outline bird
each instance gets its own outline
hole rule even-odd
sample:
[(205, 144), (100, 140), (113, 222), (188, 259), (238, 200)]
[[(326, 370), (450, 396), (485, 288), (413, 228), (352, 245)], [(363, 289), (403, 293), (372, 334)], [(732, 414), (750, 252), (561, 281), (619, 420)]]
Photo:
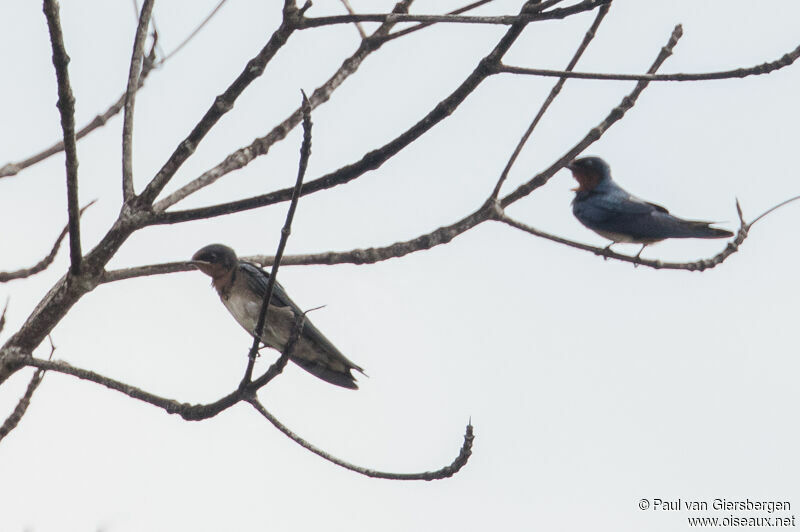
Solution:
[(670, 238), (726, 238), (734, 235), (731, 231), (710, 226), (716, 222), (688, 220), (674, 216), (664, 207), (641, 199), (627, 192), (612, 179), (610, 167), (601, 157), (590, 156), (573, 160), (566, 166), (572, 173), (579, 186), (573, 189), (576, 193), (572, 203), (573, 214), (583, 225), (612, 242), (604, 249), (609, 250), (614, 243), (637, 243), (643, 245), (636, 256), (637, 260), (646, 246)]
[[(189, 263), (212, 278), (212, 283), (226, 309), (247, 332), (254, 336), (262, 304), (266, 294), (270, 274), (253, 264), (240, 260), (233, 249), (221, 244), (211, 244), (197, 251)], [(317, 377), (332, 384), (351, 389), (358, 389), (352, 370), (365, 374), (363, 369), (344, 356), (307, 318), (300, 336), (289, 359)], [(296, 324), (297, 317), (305, 313), (289, 298), (281, 284), (275, 281), (266, 322), (258, 339), (266, 345), (282, 352), (286, 345)]]

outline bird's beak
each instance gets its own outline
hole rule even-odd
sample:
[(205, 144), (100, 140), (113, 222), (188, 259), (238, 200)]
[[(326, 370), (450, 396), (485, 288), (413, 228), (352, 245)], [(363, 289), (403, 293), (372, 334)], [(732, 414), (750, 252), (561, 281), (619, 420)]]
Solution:
[(211, 264), (209, 262), (200, 260), (193, 259), (187, 262), (189, 264), (195, 268), (200, 269), (202, 265), (203, 266)]

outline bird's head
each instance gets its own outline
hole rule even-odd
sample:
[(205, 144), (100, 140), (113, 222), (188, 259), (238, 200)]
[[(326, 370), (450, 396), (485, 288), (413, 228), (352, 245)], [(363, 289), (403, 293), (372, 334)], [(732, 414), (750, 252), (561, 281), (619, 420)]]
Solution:
[(572, 190), (579, 191), (591, 191), (602, 181), (611, 178), (611, 173), (609, 165), (602, 159), (598, 157), (590, 156), (576, 159), (569, 163), (566, 167), (571, 170), (579, 186)]
[(202, 248), (193, 255), (190, 263), (204, 273), (216, 280), (224, 276), (233, 270), (238, 263), (238, 259), (233, 249), (227, 246), (220, 244), (212, 244)]

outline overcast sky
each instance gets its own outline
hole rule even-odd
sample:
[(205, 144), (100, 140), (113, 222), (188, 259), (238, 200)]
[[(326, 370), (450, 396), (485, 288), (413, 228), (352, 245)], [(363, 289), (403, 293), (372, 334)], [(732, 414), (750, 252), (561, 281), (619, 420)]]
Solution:
[[(412, 472), (437, 469), (455, 458), (470, 417), (477, 433), (472, 459), (454, 478), (432, 482), (398, 482), (366, 478), (322, 460), (290, 441), (244, 404), (203, 422), (189, 422), (95, 384), (49, 372), (19, 427), (0, 443), (0, 531), (432, 530), (673, 531), (687, 529), (687, 517), (800, 515), (797, 320), (798, 203), (759, 221), (738, 254), (707, 273), (659, 271), (603, 259), (489, 222), (435, 249), (373, 265), (282, 267), (278, 279), (304, 309), (324, 305), (311, 319), (342, 352), (368, 372), (355, 392), (328, 385), (293, 365), (259, 394), (266, 407), (301, 436), (344, 460), (385, 471)], [(681, 216), (737, 228), (736, 197), (748, 219), (800, 191), (796, 160), (800, 65), (765, 76), (716, 82), (651, 84), (633, 110), (585, 153), (605, 157), (622, 187)], [(556, 80), (503, 74), (485, 81), (453, 115), (377, 170), (351, 183), (300, 200), (287, 254), (387, 245), (453, 222), (483, 204), (518, 140)], [(183, 402), (210, 402), (233, 390), (241, 379), (250, 342), (200, 272), (187, 272), (105, 284), (84, 297), (53, 331), (56, 358)], [(454, 89), (506, 31), (504, 27), (438, 25), (385, 45), (316, 112), (309, 180), (352, 162), (403, 132)], [(577, 70), (644, 73), (679, 22), (686, 33), (661, 72), (724, 70), (774, 60), (799, 45), (800, 4), (794, 1), (616, 1)], [(140, 191), (206, 110), (279, 25), (279, 1), (230, 0), (198, 38), (151, 76), (137, 97), (134, 150), (135, 186)], [(357, 48), (359, 35), (351, 25), (297, 32), (205, 140), (167, 188), (176, 189), (276, 125)], [(35, 153), (61, 136), (49, 40), (40, 2), (6, 0), (0, 3), (0, 166)], [(61, 13), (79, 126), (110, 105), (124, 90), (136, 20), (129, 0), (63, 0)], [(29, 266), (44, 256), (67, 219), (62, 155), (0, 182), (0, 271)], [(242, 255), (274, 254), (286, 203), (231, 216), (140, 231), (126, 242), (108, 268), (187, 259), (206, 243), (224, 242)], [(633, 86), (631, 82), (571, 80), (542, 122), (510, 174), (505, 193), (547, 167), (599, 123)], [(99, 199), (83, 218), (84, 250), (92, 249), (116, 217), (120, 206), (121, 116), (78, 143), (80, 204)], [(287, 186), (295, 179), (301, 132), (297, 129), (258, 160), (175, 207), (185, 208), (241, 198)], [(579, 224), (570, 213), (573, 179), (563, 170), (538, 192), (508, 208), (509, 215), (546, 231), (601, 247), (608, 243)], [(595, 15), (530, 25), (506, 57), (509, 65), (563, 69)], [(11, 298), (2, 342), (16, 330), (69, 265), (64, 245), (53, 267), (36, 277), (0, 285), (0, 300)], [(171, 51), (216, 4), (216, 0), (158, 1), (154, 11), (163, 50)], [(639, 510), (641, 500), (784, 500), (792, 503), (789, 513)], [(670, 241), (645, 249), (644, 257), (671, 261), (709, 258), (724, 248), (724, 240)], [(25, 369), (0, 387), (0, 419), (11, 412), (32, 373)], [(414, 13), (440, 13), (462, 5), (456, 1), (417, 0)], [(476, 14), (515, 14), (521, 2), (497, 0)], [(308, 15), (343, 14), (340, 1), (317, 0)], [(357, 12), (385, 12), (393, 2), (350, 0)], [(266, 351), (256, 370), (267, 368), (275, 353)], [(617, 250), (635, 254), (639, 247), (621, 244)]]

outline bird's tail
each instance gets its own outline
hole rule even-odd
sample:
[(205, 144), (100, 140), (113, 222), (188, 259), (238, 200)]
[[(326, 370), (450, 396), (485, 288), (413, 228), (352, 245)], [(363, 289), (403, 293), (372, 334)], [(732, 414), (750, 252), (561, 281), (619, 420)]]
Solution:
[(687, 225), (687, 228), (691, 234), (690, 236), (696, 238), (728, 238), (734, 235), (732, 232), (721, 228), (711, 227), (714, 222), (694, 221), (686, 221)]

